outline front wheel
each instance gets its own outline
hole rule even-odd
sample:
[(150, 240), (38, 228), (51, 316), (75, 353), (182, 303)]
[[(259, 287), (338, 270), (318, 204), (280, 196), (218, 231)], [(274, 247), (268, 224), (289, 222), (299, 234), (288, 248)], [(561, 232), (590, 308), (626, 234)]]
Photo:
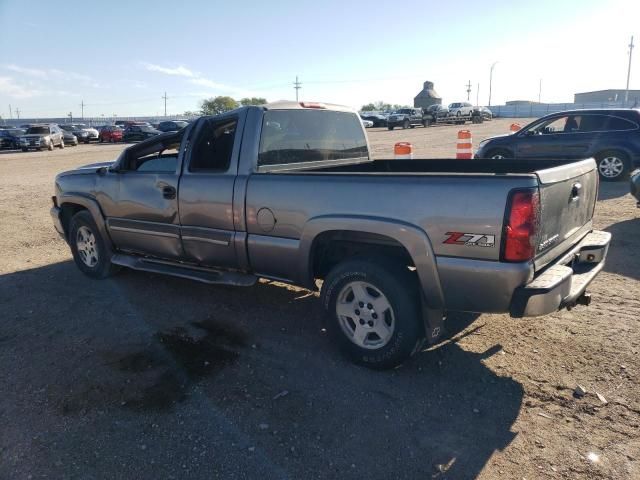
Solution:
[(111, 263), (104, 241), (94, 221), (92, 216), (87, 210), (78, 212), (71, 220), (69, 232), (69, 242), (74, 261), (79, 269), (85, 274), (90, 277), (100, 279), (105, 278), (115, 273), (119, 268)]
[(402, 129), (406, 129), (410, 127), (410, 122), (407, 120), (406, 119), (403, 123)]
[(64, 149), (65, 147), (64, 141), (65, 140), (61, 139), (59, 146), (60, 149)]
[(406, 266), (382, 263), (367, 259), (356, 259), (339, 264), (330, 271), (323, 283), (321, 295), (323, 305), (330, 317), (329, 328), (343, 351), (354, 363), (374, 369), (394, 368), (411, 356), (424, 337), (416, 276)]
[(387, 126), (388, 130), (394, 130), (394, 126), (388, 126), (388, 128)]
[(623, 180), (629, 175), (629, 162), (627, 156), (621, 153), (614, 151), (607, 151), (596, 156), (598, 170), (600, 177), (603, 181), (618, 181)]
[(48, 145), (47, 144), (47, 148), (49, 151), (53, 151), (54, 147), (53, 141), (50, 141)]

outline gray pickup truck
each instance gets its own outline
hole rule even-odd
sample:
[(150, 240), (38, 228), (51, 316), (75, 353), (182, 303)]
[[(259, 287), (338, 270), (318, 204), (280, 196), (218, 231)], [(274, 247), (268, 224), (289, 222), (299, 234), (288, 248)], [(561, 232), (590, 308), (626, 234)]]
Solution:
[(492, 160), (371, 160), (365, 132), (356, 113), (347, 108), (328, 104), (281, 102), (258, 107), (245, 107), (218, 116), (201, 118), (180, 131), (160, 135), (125, 149), (115, 162), (91, 165), (57, 175), (51, 213), (57, 230), (69, 244), (77, 267), (92, 278), (105, 278), (121, 267), (177, 276), (214, 284), (250, 286), (261, 276), (316, 290), (321, 279), (321, 301), (330, 318), (329, 327), (338, 343), (354, 362), (374, 368), (395, 367), (424, 344), (440, 340), (447, 311), (508, 312), (514, 317), (536, 316), (590, 302), (586, 287), (603, 267), (611, 235), (591, 229), (598, 188), (598, 177), (594, 161), (523, 160), (509, 163)]

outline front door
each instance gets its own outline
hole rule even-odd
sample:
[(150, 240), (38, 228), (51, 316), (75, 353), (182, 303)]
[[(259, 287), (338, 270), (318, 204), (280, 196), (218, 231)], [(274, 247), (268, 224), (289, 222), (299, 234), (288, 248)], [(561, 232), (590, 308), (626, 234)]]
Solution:
[(582, 117), (578, 115), (561, 115), (533, 126), (526, 131), (519, 133), (520, 139), (517, 145), (516, 158), (578, 158), (585, 155), (589, 147), (588, 137), (581, 133), (580, 128)]
[(231, 161), (238, 158), (241, 143), (234, 140), (242, 137), (238, 129), (238, 118), (232, 115), (219, 118), (201, 120), (196, 128), (180, 182), (179, 204), (182, 244), (187, 258), (202, 265), (217, 267), (237, 267), (233, 204), (234, 188), (237, 176), (237, 161)]
[(183, 254), (180, 236), (177, 193), (179, 178), (178, 152), (181, 134), (172, 137), (161, 139), (156, 143), (145, 143), (129, 149), (125, 157), (115, 173), (113, 198), (106, 213), (108, 230), (117, 249), (130, 252), (164, 258), (180, 258)]

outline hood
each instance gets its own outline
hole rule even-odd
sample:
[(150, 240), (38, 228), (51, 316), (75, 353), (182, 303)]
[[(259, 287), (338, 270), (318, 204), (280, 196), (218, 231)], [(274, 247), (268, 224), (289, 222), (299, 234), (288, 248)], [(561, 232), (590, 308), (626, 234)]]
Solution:
[(56, 176), (56, 181), (64, 177), (69, 177), (79, 175), (90, 175), (95, 174), (98, 169), (104, 167), (109, 167), (113, 165), (114, 161), (108, 161), (106, 162), (102, 162), (85, 165), (72, 170), (64, 171), (60, 173)]
[(83, 128), (82, 131), (90, 132), (91, 133), (96, 133), (97, 135), (98, 131), (97, 130), (91, 127), (87, 127), (89, 128)]
[(491, 137), (485, 138), (487, 139), (482, 140), (482, 142), (486, 142), (506, 137), (513, 135), (513, 133), (506, 133), (504, 134), (496, 135)]
[(95, 171), (100, 168), (105, 167), (109, 167), (115, 163), (115, 160), (112, 161), (100, 162), (86, 165), (78, 167), (77, 168), (76, 170), (85, 170), (87, 169)]

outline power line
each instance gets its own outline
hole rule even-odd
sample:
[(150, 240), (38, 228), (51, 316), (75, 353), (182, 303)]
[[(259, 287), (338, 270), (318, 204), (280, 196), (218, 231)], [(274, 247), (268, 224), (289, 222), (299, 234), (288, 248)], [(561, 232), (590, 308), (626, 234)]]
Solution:
[(296, 79), (294, 83), (294, 88), (296, 91), (296, 102), (299, 100), (298, 95), (299, 91), (302, 87), (301, 88), (302, 83), (298, 81), (298, 77), (296, 74)]

